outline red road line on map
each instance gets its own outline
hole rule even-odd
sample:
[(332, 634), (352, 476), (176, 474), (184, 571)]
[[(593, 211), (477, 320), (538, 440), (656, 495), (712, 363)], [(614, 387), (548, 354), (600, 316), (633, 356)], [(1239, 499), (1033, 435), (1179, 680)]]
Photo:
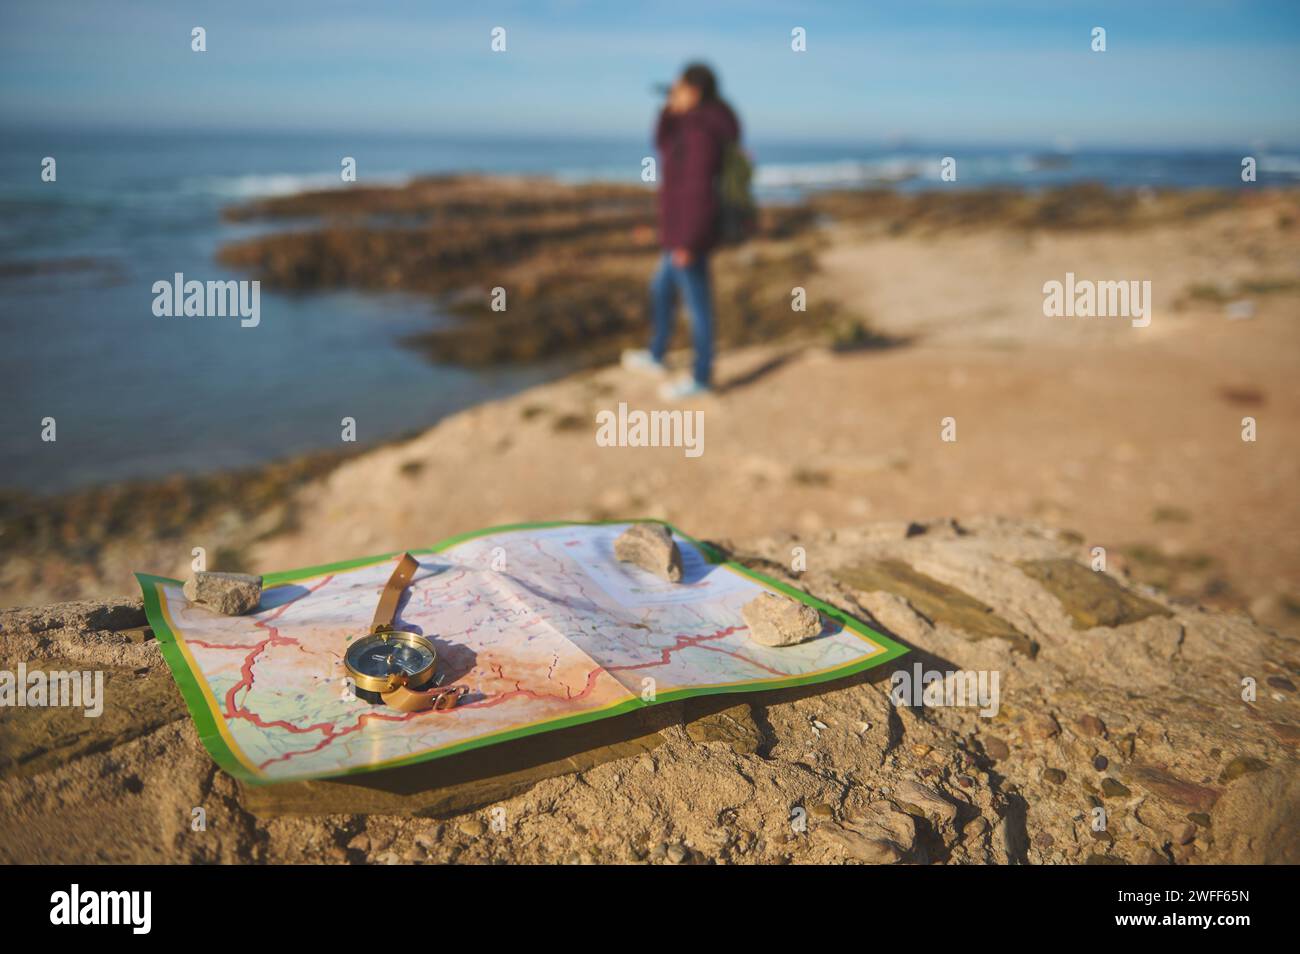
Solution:
[(683, 649), (696, 648), (717, 652), (728, 655), (775, 675), (790, 675), (787, 673), (773, 669), (741, 654), (716, 647), (701, 645), (702, 643), (723, 638), (745, 628), (741, 626), (732, 626), (709, 635), (699, 636), (678, 635), (673, 646), (662, 650), (660, 660), (656, 662), (605, 667), (609, 671), (629, 671), (647, 669), (669, 664), (673, 654)]
[(227, 644), (229, 645), (216, 644), (193, 638), (187, 638), (185, 641), (187, 645), (196, 645), (207, 649), (220, 650), (247, 650), (258, 649), (262, 647), (265, 643), (260, 643), (252, 645), (242, 644)]
[(742, 654), (717, 647), (707, 646), (696, 646), (696, 648), (706, 651), (715, 652), (733, 657), (774, 675), (783, 676), (787, 676), (791, 674), (764, 665)]
[(370, 720), (393, 722), (404, 722), (418, 716), (434, 714), (445, 715), (456, 710), (431, 710), (406, 713), (400, 716), (371, 712), (363, 713), (353, 725), (341, 730), (335, 730), (331, 724), (324, 727), (325, 737), (312, 748), (287, 753), (265, 761), (259, 765), (259, 769), (265, 769), (268, 765), (300, 755), (310, 754), (320, 750), (336, 739), (360, 730)]
[[(251, 664), (266, 646), (279, 642), (292, 643), (297, 641), (278, 636), (278, 629), (270, 626), (270, 637), (257, 646), (245, 661), (242, 671), (245, 678), (227, 694), (228, 717), (244, 718), (263, 728), (281, 727), (296, 734), (318, 731), (324, 732), (323, 738), (311, 748), (289, 752), (263, 762), (258, 767), (263, 770), (274, 763), (317, 752), (337, 739), (361, 730), (371, 720), (390, 722), (404, 722), (416, 717), (433, 713), (449, 714), (461, 709), (490, 708), (519, 697), (541, 700), (551, 699), (560, 700), (559, 696), (523, 689), (516, 680), (514, 690), (499, 693), (475, 702), (462, 704), (451, 710), (431, 710), (394, 715), (372, 712), (363, 713), (353, 725), (341, 730), (326, 722), (302, 729), (282, 721), (267, 723), (255, 714), (242, 709), (233, 709), (234, 693), (246, 683), (249, 689), (252, 685)], [(633, 665), (598, 667), (588, 672), (585, 688), (575, 696), (567, 685), (565, 701), (571, 702), (586, 698), (594, 692), (597, 680), (602, 673), (647, 669), (669, 664), (674, 653), (691, 647), (725, 654), (776, 675), (788, 675), (735, 652), (701, 644), (728, 636), (746, 627), (729, 627), (710, 634), (701, 636), (678, 635), (673, 646), (663, 650), (659, 661)], [(502, 681), (506, 679), (502, 665), (498, 663), (489, 667)], [(329, 582), (327, 578), (307, 592), (312, 592)], [(287, 603), (277, 611), (276, 616), (291, 604)], [(269, 618), (257, 624), (261, 626), (270, 622)]]
[[(324, 731), (325, 735), (314, 747), (284, 754), (259, 764), (260, 770), (275, 762), (284, 761), (296, 756), (310, 754), (319, 751), (338, 738), (360, 730), (369, 721), (404, 722), (418, 716), (434, 713), (445, 715), (464, 709), (477, 708), (490, 708), (517, 697), (524, 697), (542, 700), (550, 699), (561, 700), (557, 695), (539, 693), (521, 688), (517, 681), (515, 690), (500, 693), (476, 702), (463, 704), (449, 710), (431, 710), (394, 716), (371, 712), (363, 713), (355, 724), (343, 730), (336, 730), (328, 724), (295, 730), (301, 732), (317, 730)], [(573, 701), (585, 698), (594, 692), (596, 681), (605, 670), (598, 667), (588, 673), (586, 684), (582, 692), (576, 695), (566, 686), (564, 701)], [(506, 678), (501, 672), (501, 666), (494, 667), (502, 679)]]
[(279, 607), (265, 619), (257, 621), (254, 626), (268, 630), (268, 637), (250, 650), (241, 667), (241, 680), (229, 689), (225, 697), (227, 718), (241, 718), (263, 727), (284, 726), (288, 731), (304, 733), (318, 730), (319, 726), (299, 728), (283, 722), (265, 722), (257, 715), (236, 704), (236, 695), (243, 689), (251, 690), (254, 679), (252, 668), (257, 657), (270, 645), (297, 645), (297, 640), (279, 635), (278, 628), (270, 625), (271, 621), (278, 618), (294, 603), (328, 584), (334, 578), (332, 573), (318, 583)]
[[(514, 698), (522, 697), (540, 700), (553, 700), (574, 701), (584, 699), (594, 691), (596, 679), (607, 670), (598, 667), (589, 672), (584, 689), (575, 696), (566, 684), (566, 696), (562, 697), (554, 694), (540, 693), (520, 687), (516, 680), (514, 690), (499, 693), (471, 703), (464, 703), (456, 707), (457, 710), (475, 708), (490, 708)], [(500, 666), (493, 667), (500, 673)]]

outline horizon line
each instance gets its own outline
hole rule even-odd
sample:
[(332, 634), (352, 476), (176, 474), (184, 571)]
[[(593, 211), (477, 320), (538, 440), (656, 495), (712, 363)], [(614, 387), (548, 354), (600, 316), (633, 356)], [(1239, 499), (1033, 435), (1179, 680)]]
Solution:
[[(196, 126), (174, 125), (125, 126), (90, 123), (77, 125), (3, 122), (9, 135), (94, 135), (159, 136), (338, 137), (352, 136), (419, 140), (442, 139), (449, 142), (476, 143), (544, 142), (549, 143), (578, 142), (611, 143), (650, 142), (650, 130), (643, 135), (628, 133), (605, 134), (578, 130), (567, 133), (525, 131), (514, 133), (468, 129), (448, 131), (405, 129), (360, 129), (247, 126)], [(841, 147), (910, 149), (932, 147), (1022, 149), (1068, 154), (1098, 151), (1130, 151), (1144, 153), (1176, 151), (1193, 152), (1233, 152), (1241, 149), (1300, 150), (1300, 139), (1290, 142), (1269, 140), (1266, 136), (1248, 143), (1222, 140), (1139, 142), (1127, 139), (1076, 141), (1064, 147), (1056, 135), (1036, 140), (1019, 138), (957, 139), (946, 141), (923, 135), (890, 135), (856, 138), (828, 135), (761, 135), (747, 138), (748, 142), (777, 146)]]

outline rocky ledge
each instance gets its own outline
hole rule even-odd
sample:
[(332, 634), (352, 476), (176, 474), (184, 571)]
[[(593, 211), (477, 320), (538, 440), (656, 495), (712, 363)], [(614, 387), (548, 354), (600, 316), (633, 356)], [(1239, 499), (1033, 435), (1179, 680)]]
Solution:
[[(860, 617), (916, 650), (892, 665), (814, 689), (663, 704), (632, 721), (618, 720), (365, 780), (245, 787), (215, 768), (198, 739), (137, 601), (81, 602), (0, 613), (0, 669), (93, 670), (104, 672), (104, 714), (92, 720), (69, 708), (9, 708), (0, 737), (0, 860), (7, 862), (554, 862), (1181, 863), (1300, 862), (1300, 724), (1296, 692), (1300, 646), (1240, 614), (1213, 612), (1091, 569), (1089, 555), (1072, 536), (1033, 525), (991, 519), (968, 524), (877, 524), (815, 536), (715, 543), (746, 561)], [(999, 689), (996, 706), (906, 706), (890, 702), (892, 675), (922, 671), (973, 673)]]

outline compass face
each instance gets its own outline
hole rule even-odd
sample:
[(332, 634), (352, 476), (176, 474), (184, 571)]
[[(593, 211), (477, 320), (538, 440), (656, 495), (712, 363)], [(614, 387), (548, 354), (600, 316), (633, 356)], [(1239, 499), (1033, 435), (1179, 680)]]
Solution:
[(392, 634), (370, 635), (362, 638), (349, 647), (346, 654), (346, 661), (349, 667), (358, 674), (382, 679), (390, 676), (403, 674), (413, 676), (431, 668), (435, 661), (435, 654), (422, 638), (410, 634)]

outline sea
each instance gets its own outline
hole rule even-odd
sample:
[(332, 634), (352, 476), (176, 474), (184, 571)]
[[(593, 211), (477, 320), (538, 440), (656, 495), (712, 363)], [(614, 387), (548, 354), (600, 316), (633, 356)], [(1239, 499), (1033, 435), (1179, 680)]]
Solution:
[[(154, 316), (152, 284), (179, 274), (202, 281), (248, 279), (215, 261), (223, 244), (301, 223), (224, 222), (222, 209), (251, 199), (341, 186), (340, 157), (355, 157), (360, 184), (401, 183), (421, 174), (457, 171), (546, 174), (567, 180), (639, 181), (645, 140), (526, 140), (286, 133), (133, 132), (10, 130), (0, 140), (0, 491), (52, 494), (96, 484), (251, 467), (276, 458), (342, 446), (343, 418), (353, 419), (357, 444), (373, 444), (428, 427), (445, 415), (564, 374), (574, 362), (475, 370), (434, 364), (401, 344), (403, 338), (449, 320), (429, 298), (403, 294), (342, 291), (287, 293), (261, 288), (259, 325), (246, 329), (233, 319), (175, 320)], [(786, 202), (815, 189), (877, 186), (911, 191), (938, 186), (940, 157), (958, 158), (958, 189), (996, 184), (1033, 189), (1087, 179), (1117, 186), (1255, 188), (1300, 182), (1300, 151), (1258, 150), (1258, 183), (1242, 184), (1239, 154), (1213, 151), (1091, 151), (1060, 147), (939, 147), (907, 143), (847, 144), (759, 142), (748, 143), (756, 165), (756, 191), (761, 202)], [(42, 182), (42, 160), (56, 159), (56, 182)]]

